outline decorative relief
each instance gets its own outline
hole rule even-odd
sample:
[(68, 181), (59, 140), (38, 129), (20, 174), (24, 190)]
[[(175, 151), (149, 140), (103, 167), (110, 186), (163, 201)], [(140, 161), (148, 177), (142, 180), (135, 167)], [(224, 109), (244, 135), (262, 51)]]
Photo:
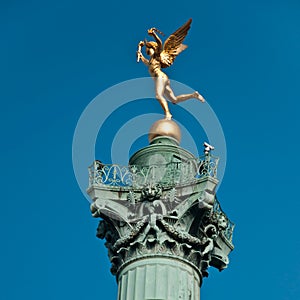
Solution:
[[(111, 218), (104, 214), (99, 214), (105, 219), (100, 221), (97, 233), (98, 237), (106, 240), (105, 245), (107, 247), (110, 260), (112, 264), (111, 272), (116, 275), (123, 264), (132, 260), (154, 254), (181, 258), (190, 261), (201, 273), (203, 277), (208, 276), (207, 270), (211, 262), (214, 249), (221, 234), (228, 238), (227, 242), (231, 241), (231, 236), (228, 236), (228, 230), (230, 221), (222, 211), (218, 202), (212, 193), (203, 192), (199, 192), (197, 198), (194, 194), (189, 197), (184, 198), (176, 197), (176, 189), (172, 189), (165, 192), (160, 184), (146, 186), (141, 190), (139, 194), (132, 192), (128, 192), (127, 199), (124, 203), (125, 207), (129, 201), (129, 205), (139, 204), (137, 214), (140, 217), (130, 221), (123, 221)], [(228, 263), (224, 257), (222, 268)], [(97, 208), (97, 201), (92, 205)]]

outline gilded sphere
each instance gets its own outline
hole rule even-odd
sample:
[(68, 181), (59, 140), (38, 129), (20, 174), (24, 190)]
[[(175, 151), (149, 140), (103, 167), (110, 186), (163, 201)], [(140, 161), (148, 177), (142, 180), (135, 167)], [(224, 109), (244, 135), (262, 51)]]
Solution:
[(155, 138), (161, 136), (166, 136), (174, 138), (178, 143), (179, 145), (181, 138), (181, 134), (179, 126), (174, 122), (175, 121), (164, 119), (162, 119), (155, 122), (150, 129), (149, 132), (148, 138), (150, 143)]

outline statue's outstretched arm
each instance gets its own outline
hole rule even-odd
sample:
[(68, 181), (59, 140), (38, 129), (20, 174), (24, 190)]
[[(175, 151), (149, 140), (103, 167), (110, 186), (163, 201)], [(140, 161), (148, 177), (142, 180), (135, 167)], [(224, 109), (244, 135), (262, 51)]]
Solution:
[(156, 28), (152, 28), (148, 30), (148, 34), (151, 36), (153, 36), (158, 45), (159, 51), (162, 51), (163, 45), (161, 39), (160, 39), (155, 31), (157, 30)]
[(138, 53), (138, 54), (141, 60), (145, 65), (149, 66), (149, 60), (145, 58), (141, 52)]
[(145, 41), (140, 41), (138, 45), (137, 56), (137, 62), (139, 62), (140, 58), (145, 65), (149, 65), (149, 60), (144, 57), (141, 51), (141, 50), (145, 43), (143, 42)]

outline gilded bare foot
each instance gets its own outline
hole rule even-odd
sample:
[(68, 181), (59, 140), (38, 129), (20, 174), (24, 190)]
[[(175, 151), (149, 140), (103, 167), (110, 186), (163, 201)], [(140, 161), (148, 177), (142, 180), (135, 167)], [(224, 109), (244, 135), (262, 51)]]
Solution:
[(199, 93), (198, 91), (195, 91), (193, 95), (195, 96), (193, 97), (199, 100), (203, 103), (205, 102), (205, 101), (204, 97), (200, 94)]
[(165, 118), (167, 120), (171, 120), (172, 119), (172, 115), (170, 113), (166, 113)]

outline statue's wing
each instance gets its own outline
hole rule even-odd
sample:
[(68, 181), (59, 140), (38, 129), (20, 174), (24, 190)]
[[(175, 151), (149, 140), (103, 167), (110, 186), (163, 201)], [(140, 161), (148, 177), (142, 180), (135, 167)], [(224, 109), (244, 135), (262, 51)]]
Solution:
[(187, 34), (189, 29), (190, 29), (190, 25), (193, 19), (189, 19), (186, 23), (169, 36), (167, 40), (165, 42), (163, 48), (163, 50), (160, 55), (161, 65), (163, 69), (172, 65), (177, 55), (187, 48), (187, 46), (182, 44), (183, 41)]

